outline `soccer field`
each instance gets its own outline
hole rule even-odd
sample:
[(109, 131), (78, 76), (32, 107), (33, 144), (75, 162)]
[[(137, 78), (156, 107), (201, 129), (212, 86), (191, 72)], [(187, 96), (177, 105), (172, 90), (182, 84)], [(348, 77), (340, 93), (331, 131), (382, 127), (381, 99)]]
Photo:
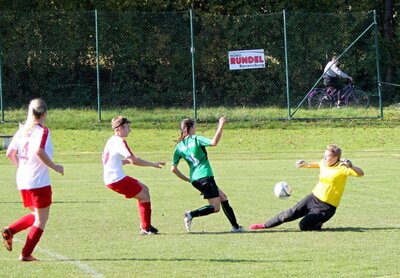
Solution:
[[(184, 231), (183, 212), (206, 204), (198, 192), (187, 183), (180, 181), (169, 171), (174, 142), (178, 135), (178, 130), (133, 130), (127, 140), (135, 154), (146, 160), (165, 160), (169, 163), (165, 169), (125, 166), (125, 172), (145, 183), (150, 189), (153, 211), (152, 222), (161, 232), (157, 236), (139, 236), (139, 217), (136, 201), (126, 199), (106, 188), (102, 181), (101, 153), (107, 138), (111, 135), (110, 130), (52, 130), (56, 161), (65, 166), (65, 177), (52, 173), (53, 203), (45, 232), (34, 253), (42, 261), (22, 264), (18, 260), (27, 232), (16, 234), (12, 253), (0, 248), (0, 277), (243, 277), (400, 277), (400, 218), (397, 188), (399, 179), (397, 175), (400, 156), (398, 140), (400, 133), (400, 127), (355, 127), (308, 127), (285, 129), (226, 129), (219, 146), (209, 149), (209, 156), (218, 185), (227, 195), (241, 225), (247, 228), (251, 223), (259, 223), (294, 204), (311, 191), (318, 179), (318, 169), (298, 169), (294, 167), (295, 160), (319, 161), (327, 144), (336, 143), (343, 148), (343, 156), (364, 170), (365, 176), (361, 178), (349, 177), (345, 193), (336, 214), (320, 232), (299, 232), (297, 220), (270, 230), (230, 234), (230, 225), (222, 212), (193, 220), (191, 234)], [(15, 185), (15, 169), (0, 151), (0, 226), (5, 226), (26, 213)], [(293, 187), (293, 194), (289, 199), (279, 200), (273, 194), (274, 183), (286, 180)], [(212, 136), (214, 128), (198, 128), (197, 133)]]

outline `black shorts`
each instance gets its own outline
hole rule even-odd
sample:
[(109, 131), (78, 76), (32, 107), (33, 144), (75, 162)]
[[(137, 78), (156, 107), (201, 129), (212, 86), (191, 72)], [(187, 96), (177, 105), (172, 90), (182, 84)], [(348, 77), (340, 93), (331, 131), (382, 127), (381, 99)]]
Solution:
[(337, 77), (324, 77), (324, 81), (323, 82), (326, 87), (333, 87), (338, 90), (342, 90), (344, 86), (340, 79)]
[(207, 177), (196, 180), (192, 182), (192, 185), (204, 195), (204, 199), (209, 199), (219, 197), (219, 190), (214, 179), (214, 177), (210, 176), (212, 177)]

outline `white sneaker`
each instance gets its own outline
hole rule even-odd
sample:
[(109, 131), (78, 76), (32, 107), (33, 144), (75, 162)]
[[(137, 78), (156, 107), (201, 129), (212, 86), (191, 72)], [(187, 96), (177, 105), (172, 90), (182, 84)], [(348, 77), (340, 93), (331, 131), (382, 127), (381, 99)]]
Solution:
[(187, 231), (187, 232), (191, 232), (190, 231), (192, 220), (193, 217), (190, 215), (190, 211), (188, 211), (184, 213), (184, 224)]
[(233, 225), (232, 228), (231, 232), (234, 233), (238, 233), (246, 231), (245, 230), (242, 226), (240, 226), (237, 228), (236, 229)]

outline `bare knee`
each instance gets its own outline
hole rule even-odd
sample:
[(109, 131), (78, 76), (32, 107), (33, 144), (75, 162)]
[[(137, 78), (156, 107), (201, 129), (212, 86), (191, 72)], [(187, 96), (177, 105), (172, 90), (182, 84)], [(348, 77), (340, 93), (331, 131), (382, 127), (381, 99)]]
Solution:
[(224, 192), (219, 189), (219, 194), (220, 200), (221, 202), (229, 200), (227, 198), (227, 196)]
[(146, 202), (150, 202), (150, 194), (149, 189), (146, 185), (142, 184), (142, 189), (139, 193), (135, 198), (139, 200), (139, 201)]

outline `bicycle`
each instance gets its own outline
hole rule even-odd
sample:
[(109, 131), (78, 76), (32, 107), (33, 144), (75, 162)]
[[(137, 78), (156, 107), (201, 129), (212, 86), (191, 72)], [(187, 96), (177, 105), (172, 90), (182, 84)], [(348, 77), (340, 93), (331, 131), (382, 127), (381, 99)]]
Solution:
[(340, 95), (340, 102), (338, 102), (338, 91), (331, 86), (324, 88), (314, 88), (307, 96), (308, 100), (308, 104), (309, 108), (323, 108), (342, 107), (346, 107), (367, 108), (369, 105), (369, 98), (367, 94), (361, 90), (355, 88), (354, 84), (349, 83), (341, 90)]

